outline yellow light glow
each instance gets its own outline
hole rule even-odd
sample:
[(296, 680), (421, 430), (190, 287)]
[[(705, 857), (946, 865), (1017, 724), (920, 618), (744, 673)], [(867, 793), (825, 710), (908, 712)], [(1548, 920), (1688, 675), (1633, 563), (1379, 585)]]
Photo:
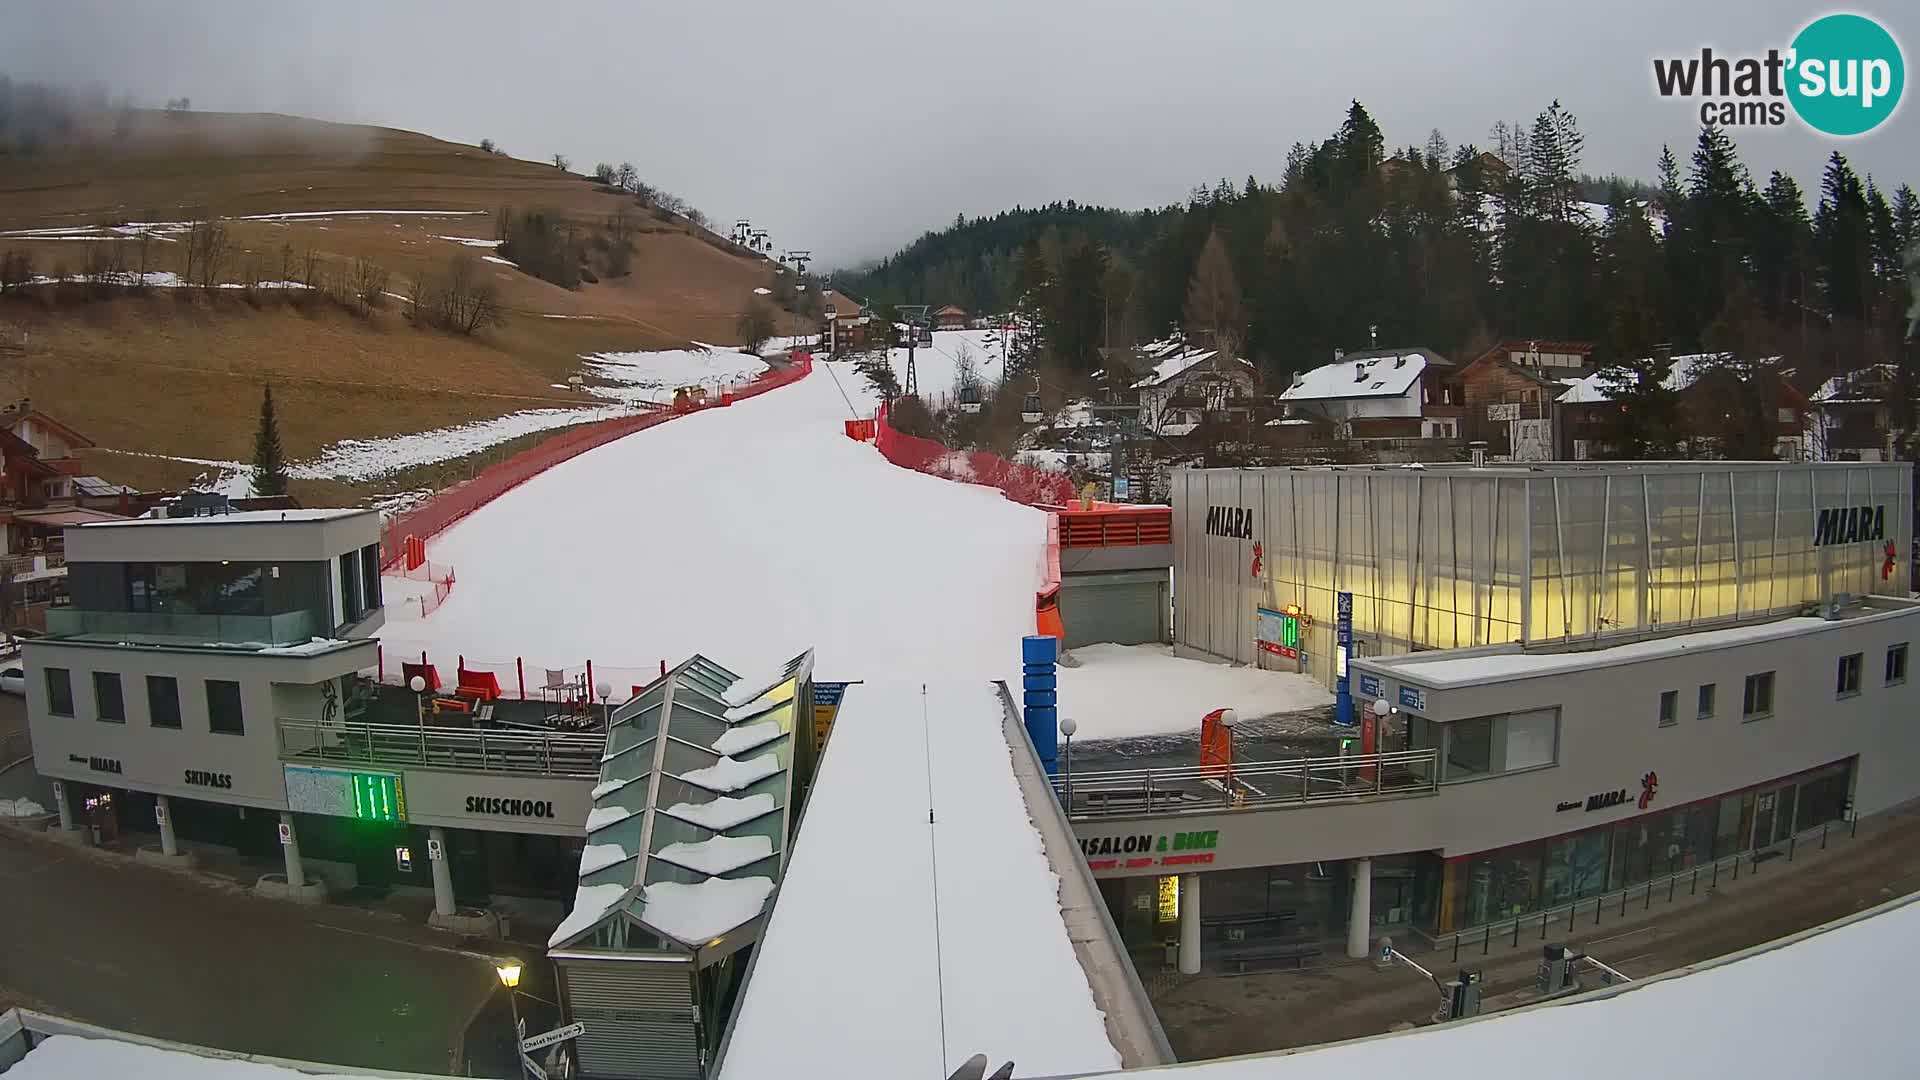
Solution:
[(522, 971), (522, 966), (519, 962), (505, 961), (495, 963), (496, 972), (503, 986), (511, 989), (517, 986), (520, 980)]
[(1180, 907), (1179, 880), (1177, 876), (1163, 876), (1158, 879), (1157, 918), (1160, 923), (1169, 923), (1178, 921)]

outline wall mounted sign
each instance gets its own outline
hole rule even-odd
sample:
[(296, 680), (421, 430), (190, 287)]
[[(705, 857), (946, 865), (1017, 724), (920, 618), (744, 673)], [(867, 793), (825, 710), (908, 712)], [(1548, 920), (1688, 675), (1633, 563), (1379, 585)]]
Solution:
[(1382, 695), (1382, 686), (1379, 676), (1363, 673), (1359, 677), (1359, 693), (1364, 698), (1374, 700), (1380, 699)]
[(1251, 539), (1253, 535), (1253, 516), (1250, 510), (1244, 507), (1221, 507), (1209, 506), (1204, 529), (1205, 534), (1229, 538)]
[(1284, 610), (1279, 611), (1263, 608), (1256, 608), (1256, 645), (1264, 652), (1292, 659), (1300, 658), (1302, 632), (1312, 621), (1297, 605), (1288, 605)]
[(1813, 543), (1815, 547), (1884, 540), (1885, 505), (1867, 505), (1865, 506), (1821, 509), (1817, 513)]
[(1091, 870), (1130, 869), (1157, 865), (1167, 867), (1213, 863), (1219, 838), (1219, 830), (1172, 833), (1144, 833), (1078, 838)]
[(400, 823), (407, 821), (405, 787), (402, 777), (392, 773), (364, 772), (287, 765), (283, 768), (289, 810), (364, 820)]
[(1424, 712), (1426, 707), (1423, 688), (1401, 685), (1399, 689), (1398, 699), (1400, 706), (1418, 712)]

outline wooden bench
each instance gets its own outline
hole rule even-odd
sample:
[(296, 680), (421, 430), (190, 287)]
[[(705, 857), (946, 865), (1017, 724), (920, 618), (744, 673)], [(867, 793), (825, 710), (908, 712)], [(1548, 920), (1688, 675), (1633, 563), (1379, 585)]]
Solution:
[(1275, 933), (1286, 932), (1297, 919), (1297, 912), (1288, 910), (1269, 913), (1234, 916), (1203, 917), (1201, 923), (1203, 930), (1218, 930), (1217, 937), (1223, 941), (1229, 941), (1233, 930), (1247, 930), (1255, 928), (1265, 928)]
[(1222, 959), (1234, 964), (1236, 973), (1245, 974), (1251, 965), (1291, 963), (1297, 969), (1302, 969), (1309, 963), (1318, 961), (1323, 952), (1319, 945), (1307, 943), (1277, 943), (1238, 947), (1221, 951)]

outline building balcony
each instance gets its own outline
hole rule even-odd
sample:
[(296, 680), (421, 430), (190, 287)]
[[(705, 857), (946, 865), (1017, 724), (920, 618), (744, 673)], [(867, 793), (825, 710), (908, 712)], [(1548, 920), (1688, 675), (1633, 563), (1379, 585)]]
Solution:
[(50, 638), (141, 644), (243, 649), (302, 645), (327, 632), (316, 612), (305, 610), (272, 615), (232, 615), (107, 611), (61, 608), (48, 610), (47, 629)]

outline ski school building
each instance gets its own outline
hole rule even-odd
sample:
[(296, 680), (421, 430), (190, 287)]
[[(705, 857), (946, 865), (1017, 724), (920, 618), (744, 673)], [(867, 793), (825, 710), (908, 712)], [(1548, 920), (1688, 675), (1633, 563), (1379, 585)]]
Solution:
[[(1910, 464), (1673, 463), (1462, 467), (1329, 467), (1184, 471), (1174, 476), (1175, 637), (1179, 651), (1305, 674), (1336, 686), (1344, 673), (1359, 725), (1361, 758), (1261, 761), (1258, 741), (1242, 740), (1226, 797), (1175, 778), (1075, 776), (1070, 801), (1081, 845), (1133, 944), (1173, 933), (1167, 913), (1199, 907), (1199, 920), (1306, 939), (1343, 937), (1356, 955), (1381, 928), (1409, 929), (1438, 941), (1697, 870), (1708, 875), (1787, 848), (1813, 830), (1920, 798), (1920, 699), (1908, 669), (1920, 629), (1920, 604), (1908, 598), (1913, 513)], [(1352, 657), (1343, 669), (1340, 614), (1350, 603)]]

